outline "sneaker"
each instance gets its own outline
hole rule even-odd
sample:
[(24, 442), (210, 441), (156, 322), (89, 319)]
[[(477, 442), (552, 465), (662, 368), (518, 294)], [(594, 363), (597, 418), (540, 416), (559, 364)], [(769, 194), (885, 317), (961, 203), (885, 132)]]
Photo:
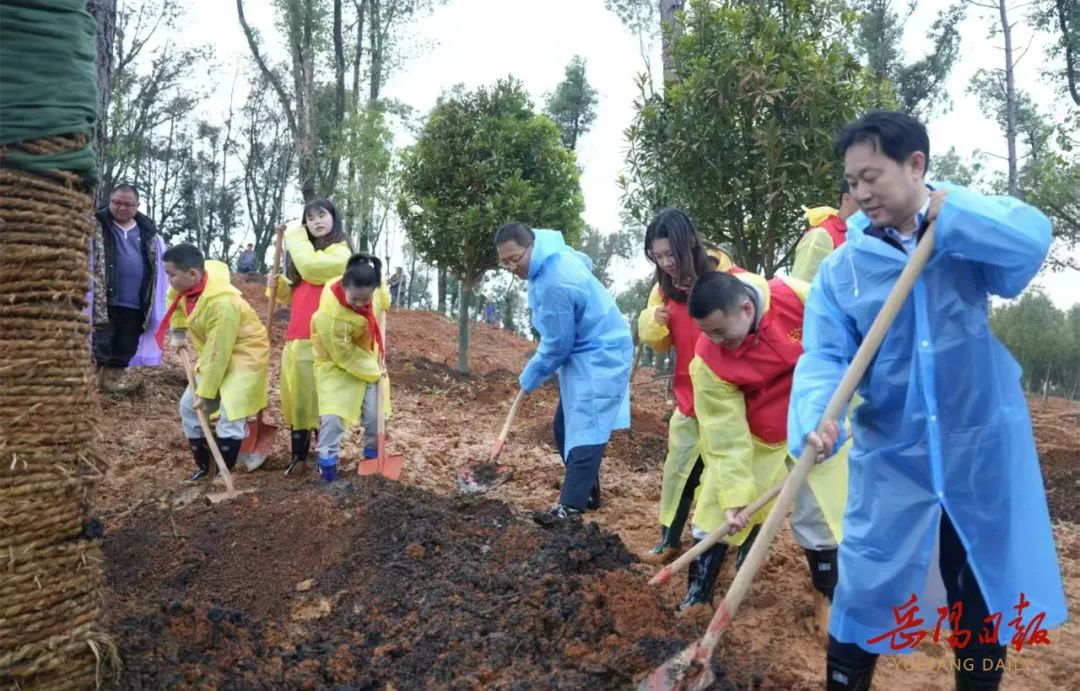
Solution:
[(201, 469), (197, 469), (192, 475), (187, 478), (187, 482), (194, 482), (202, 480), (208, 477), (208, 471)]
[(552, 517), (560, 519), (579, 518), (584, 514), (582, 510), (562, 504), (556, 504), (549, 513)]

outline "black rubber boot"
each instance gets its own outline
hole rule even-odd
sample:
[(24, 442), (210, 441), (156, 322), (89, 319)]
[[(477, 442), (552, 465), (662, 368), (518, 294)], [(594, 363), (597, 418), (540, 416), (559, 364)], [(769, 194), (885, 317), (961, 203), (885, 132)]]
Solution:
[(838, 579), (837, 560), (837, 548), (817, 550), (804, 549), (810, 571), (811, 579), (814, 588), (828, 599), (831, 604)]
[(856, 644), (839, 642), (829, 635), (827, 654), (826, 687), (827, 691), (870, 691), (877, 656), (861, 649)]
[(234, 467), (238, 457), (243, 439), (221, 438), (215, 437), (220, 452), (227, 469), (231, 471)]
[(205, 438), (189, 438), (189, 443), (197, 469), (192, 475), (187, 478), (187, 481), (192, 482), (202, 480), (208, 476), (212, 460), (211, 453), (208, 442)]
[(661, 526), (661, 541), (657, 545), (646, 552), (642, 558), (646, 563), (655, 564), (667, 564), (682, 553), (679, 535), (674, 532), (671, 528)]
[(748, 535), (745, 541), (739, 548), (735, 565), (736, 572), (740, 569), (742, 565), (749, 553), (760, 530), (760, 524), (754, 526)]
[(682, 612), (696, 605), (712, 603), (716, 580), (727, 550), (727, 545), (721, 542), (714, 545), (704, 552), (691, 562), (688, 569), (688, 590), (683, 602), (676, 607), (677, 612)]
[[(1006, 646), (994, 647), (988, 651), (976, 651), (976, 655), (966, 655), (962, 658), (958, 656), (957, 663), (959, 669), (955, 669), (954, 674), (955, 687), (956, 691), (997, 691), (1000, 686), (1004, 672), (1004, 662), (1006, 658)], [(956, 652), (969, 652), (957, 650)]]
[(600, 508), (601, 504), (601, 493), (599, 475), (590, 493), (586, 507), (589, 510), (596, 510)]
[(309, 455), (311, 443), (311, 430), (299, 430), (293, 429), (291, 433), (291, 460), (284, 472), (284, 475), (297, 474), (302, 474), (306, 468), (306, 461)]

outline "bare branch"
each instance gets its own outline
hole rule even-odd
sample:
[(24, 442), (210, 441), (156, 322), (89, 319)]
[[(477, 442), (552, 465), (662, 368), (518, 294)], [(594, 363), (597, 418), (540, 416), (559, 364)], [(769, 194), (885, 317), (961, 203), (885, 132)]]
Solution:
[(297, 137), (299, 131), (294, 113), (286, 93), (277, 75), (268, 67), (259, 50), (253, 31), (245, 19), (243, 7), (243, 0), (236, 0), (237, 11), (239, 20), (254, 58), (261, 71), (274, 88), (278, 96), (285, 113), (291, 131)]

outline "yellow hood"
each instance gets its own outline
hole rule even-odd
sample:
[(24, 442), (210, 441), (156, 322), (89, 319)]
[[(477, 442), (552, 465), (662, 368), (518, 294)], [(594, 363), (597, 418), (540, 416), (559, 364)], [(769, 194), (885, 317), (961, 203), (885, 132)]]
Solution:
[(832, 207), (826, 206), (822, 206), (810, 208), (803, 206), (809, 225), (811, 228), (820, 226), (826, 219), (832, 216), (838, 215), (838, 210)]

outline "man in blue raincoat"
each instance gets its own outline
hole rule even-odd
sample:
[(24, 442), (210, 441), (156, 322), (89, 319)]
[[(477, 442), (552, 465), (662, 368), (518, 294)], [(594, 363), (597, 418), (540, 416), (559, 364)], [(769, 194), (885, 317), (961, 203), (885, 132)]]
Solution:
[[(930, 583), (943, 583), (949, 614), (940, 629), (953, 628), (957, 689), (996, 690), (1003, 674), (1007, 641), (1014, 640), (1017, 607), (1024, 598), (1023, 626), (1044, 615), (1039, 625), (1045, 631), (1066, 621), (1066, 605), (1029, 414), (1020, 382), (1021, 368), (988, 329), (988, 296), (1016, 297), (1039, 271), (1051, 242), (1051, 226), (1044, 214), (1012, 197), (987, 197), (957, 186), (925, 184), (930, 147), (925, 127), (909, 115), (876, 111), (847, 126), (836, 140), (851, 190), (861, 210), (848, 221), (848, 241), (823, 261), (806, 302), (802, 356), (796, 368), (789, 412), (789, 446), (797, 457), (805, 440), (819, 449), (819, 461), (836, 449), (843, 433), (834, 423), (819, 437), (815, 429), (832, 393), (930, 221), (936, 221), (935, 250), (857, 391), (864, 401), (853, 413), (854, 444), (849, 457), (849, 487), (827, 657), (827, 689), (868, 689), (878, 654), (910, 652), (923, 629), (933, 629), (939, 615)], [(917, 618), (922, 625), (898, 631)]]
[(568, 246), (559, 231), (532, 228), (516, 221), (500, 228), (494, 237), (501, 265), (519, 278), (528, 281), (528, 299), (533, 326), (541, 336), (537, 350), (520, 375), (520, 386), (529, 394), (555, 374), (559, 374), (560, 400), (554, 419), (554, 437), (566, 470), (559, 503), (551, 511), (558, 518), (577, 517), (585, 510), (600, 507), (599, 467), (612, 430), (627, 428), (630, 422), (629, 383), (634, 348), (629, 328), (611, 296), (592, 273), (592, 259)]

